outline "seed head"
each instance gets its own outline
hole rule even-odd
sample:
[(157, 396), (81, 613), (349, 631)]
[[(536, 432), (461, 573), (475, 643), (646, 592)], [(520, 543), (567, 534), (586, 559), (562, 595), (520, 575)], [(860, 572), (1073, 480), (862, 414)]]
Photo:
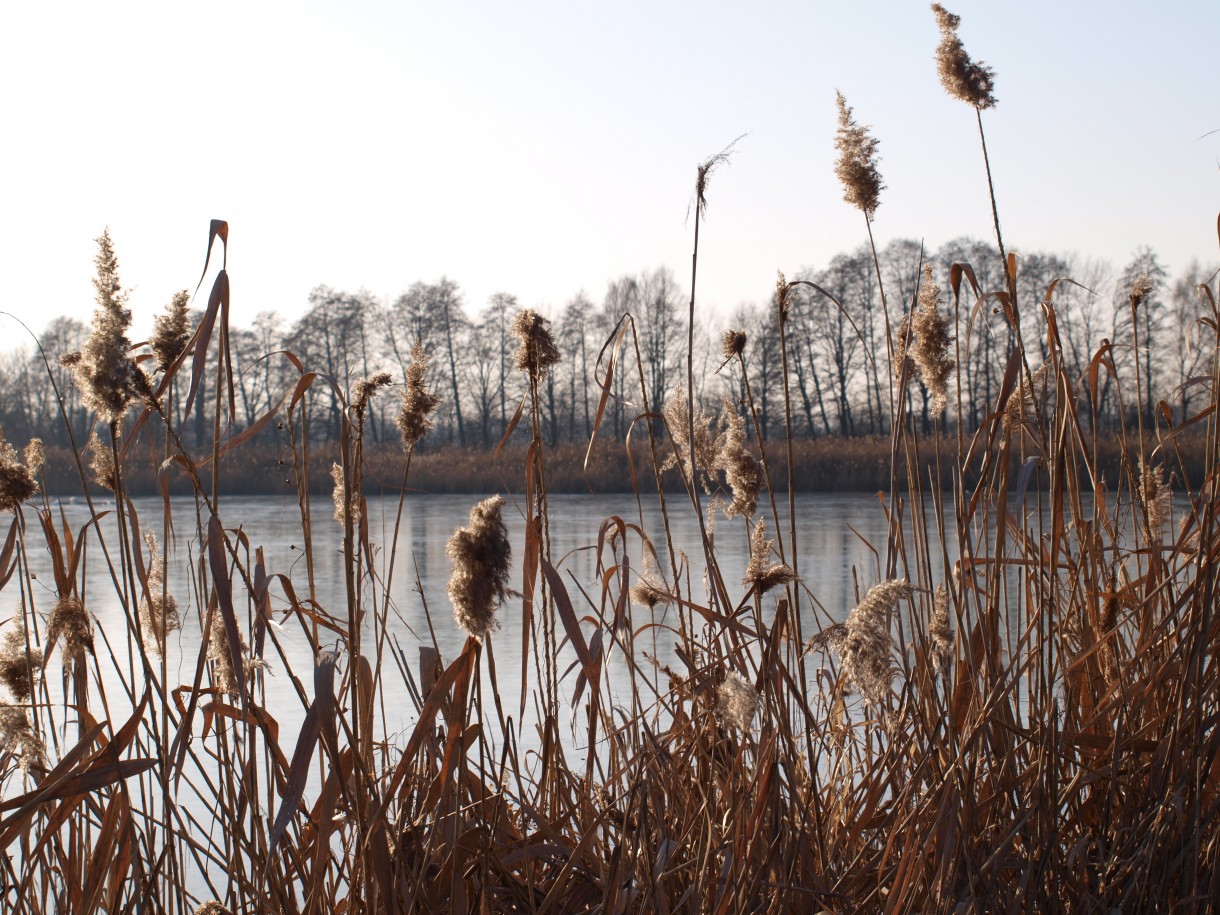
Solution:
[(109, 491), (114, 492), (118, 485), (117, 469), (115, 465), (114, 456), (110, 446), (103, 442), (94, 430), (87, 447), (90, 455), (90, 466), (96, 483)]
[(126, 294), (119, 283), (117, 259), (107, 230), (97, 241), (100, 249), (95, 259), (97, 273), (94, 282), (98, 307), (94, 313), (92, 333), (78, 357), (60, 361), (71, 368), (85, 404), (108, 422), (115, 423), (121, 418), (133, 396), (133, 363), (128, 354), (131, 344), (125, 333), (131, 322), (131, 312), (126, 306)]
[(771, 548), (773, 541), (765, 537), (765, 524), (761, 518), (755, 524), (751, 537), (749, 560), (742, 584), (751, 588), (760, 595), (776, 587), (785, 586), (795, 580), (795, 574), (788, 566), (772, 561)]
[[(332, 463), (331, 473), (334, 486), (333, 491), (334, 518), (341, 524), (345, 524), (345, 511), (347, 507), (348, 499), (343, 468), (339, 463)], [(360, 500), (353, 496), (350, 507), (353, 527), (358, 527), (360, 514)]]
[(736, 671), (727, 671), (723, 681), (716, 688), (715, 715), (723, 726), (742, 732), (747, 731), (759, 704), (759, 694), (748, 680)]
[(154, 321), (154, 334), (151, 346), (156, 358), (157, 367), (164, 372), (175, 362), (185, 349), (190, 336), (189, 295), (186, 289), (176, 292), (162, 315), (158, 315)]
[(744, 331), (737, 329), (726, 331), (722, 338), (722, 351), (726, 361), (738, 357), (743, 353), (747, 340), (747, 336)]
[(494, 613), (511, 593), (508, 586), (511, 556), (511, 547), (501, 513), (503, 500), (497, 495), (477, 503), (471, 510), (467, 527), (457, 529), (448, 541), (446, 555), (454, 562), (448, 585), (448, 591), (457, 624), (470, 634), (482, 639), (498, 626)]
[(1139, 461), (1140, 497), (1147, 513), (1149, 528), (1153, 536), (1159, 538), (1161, 530), (1171, 518), (1172, 508), (1172, 488), (1165, 480), (1164, 471), (1160, 466), (1148, 468), (1142, 456)]
[(892, 580), (875, 585), (868, 590), (858, 606), (851, 611), (837, 640), (843, 676), (857, 688), (871, 706), (880, 707), (889, 694), (893, 673), (892, 657), (893, 641), (890, 632), (890, 615), (897, 603), (911, 595), (910, 585), (904, 580)]
[(867, 128), (857, 124), (841, 92), (836, 91), (839, 122), (835, 145), (840, 155), (836, 165), (836, 173), (844, 188), (844, 201), (860, 209), (870, 220), (879, 204), (879, 196), (884, 187), (877, 165), (878, 159), (877, 151), (878, 141), (870, 135)]
[(419, 440), (432, 428), (433, 422), (429, 417), (439, 403), (439, 398), (424, 386), (424, 377), (427, 367), (427, 358), (426, 353), (420, 341), (416, 339), (412, 346), (411, 356), (412, 360), (406, 371), (406, 384), (402, 394), (401, 410), (396, 420), (396, 425), (401, 433), (404, 450), (411, 451)]
[(23, 620), (18, 620), (17, 625), (5, 634), (3, 647), (0, 647), (0, 680), (18, 701), (29, 701), (32, 695), (31, 685), (40, 675), (43, 663), (43, 651), (29, 645), (26, 629)]
[(720, 438), (720, 444), (714, 465), (716, 469), (724, 472), (726, 481), (733, 493), (733, 500), (726, 510), (728, 517), (740, 515), (750, 518), (756, 510), (762, 479), (762, 468), (758, 461), (745, 446), (744, 418), (734, 409), (727, 397), (723, 402), (723, 415), (725, 428)]
[(382, 388), (391, 384), (392, 378), (389, 372), (380, 372), (358, 382), (353, 391), (352, 410), (356, 417), (358, 423), (362, 425), (366, 414), (368, 405), (373, 396)]
[(1044, 399), (1046, 384), (1050, 370), (1050, 363), (1043, 363), (1038, 369), (1033, 371), (1028, 382), (1022, 376), (1018, 389), (1011, 393), (1005, 407), (1002, 423), (1003, 432), (1008, 433), (1018, 428), (1023, 419), (1035, 416), (1039, 400)]
[(933, 603), (933, 612), (929, 627), (929, 635), (931, 643), (931, 658), (935, 669), (942, 672), (949, 668), (953, 655), (955, 634), (950, 624), (950, 607), (948, 590), (942, 583), (936, 591)]
[(924, 279), (919, 292), (919, 307), (910, 316), (910, 331), (915, 337), (914, 343), (904, 347), (917, 369), (922, 382), (933, 395), (930, 406), (933, 416), (940, 416), (947, 407), (948, 381), (956, 364), (948, 355), (951, 339), (948, 317), (940, 311), (941, 302), (940, 287), (933, 283), (931, 265), (925, 265)]
[(975, 63), (966, 52), (956, 33), (961, 19), (934, 2), (931, 7), (936, 16), (942, 39), (935, 53), (941, 82), (948, 94), (981, 110), (993, 108), (997, 101), (993, 93), (994, 71), (982, 62)]
[(181, 630), (181, 617), (176, 599), (166, 590), (157, 537), (150, 531), (146, 531), (144, 537), (149, 553), (148, 596), (141, 601), (139, 611), (145, 645), (159, 657), (163, 655), (165, 642), (169, 632)]
[(1133, 283), (1129, 295), (1133, 307), (1137, 307), (1143, 303), (1152, 293), (1154, 289), (1154, 285), (1150, 277), (1149, 272), (1144, 270), (1136, 279)]
[(513, 323), (512, 332), (519, 342), (519, 347), (516, 354), (516, 364), (519, 369), (526, 371), (535, 384), (544, 377), (549, 368), (560, 361), (561, 356), (555, 344), (550, 328), (550, 321), (531, 309), (527, 309), (517, 314)]
[(86, 651), (93, 653), (93, 639), (89, 617), (81, 601), (77, 598), (67, 594), (59, 599), (49, 618), (47, 630), (47, 644), (58, 643), (61, 647), (62, 656), (65, 661), (79, 657)]
[[(221, 611), (217, 608), (212, 611), (212, 623), (209, 634), (208, 657), (213, 663), (213, 685), (222, 692), (230, 694), (239, 694), (239, 689), (234, 670), (226, 628)], [(238, 631), (239, 654), (245, 659), (247, 646), (243, 635)], [(243, 662), (243, 669), (248, 668), (248, 662)]]
[(213, 900), (204, 903), (195, 910), (194, 915), (231, 915), (230, 911), (218, 902)]
[(33, 439), (26, 448), (25, 463), (21, 463), (15, 448), (5, 438), (0, 430), (0, 511), (16, 511), (17, 507), (35, 495), (39, 491), (35, 477), (43, 461), (43, 452), (41, 440)]
[[(662, 462), (661, 471), (680, 466), (689, 479), (690, 473), (690, 441), (688, 421), (688, 403), (685, 390), (679, 386), (670, 396), (662, 408), (662, 413), (672, 444), (671, 452)], [(701, 405), (694, 416), (695, 456), (704, 477), (714, 469), (718, 458), (720, 442), (712, 420)], [(707, 478), (703, 480), (704, 490), (711, 489)]]
[(43, 762), (45, 749), (42, 739), (34, 730), (26, 710), (9, 705), (0, 705), (0, 749), (11, 755), (20, 752), (21, 756), (20, 765), (23, 771), (28, 773), (31, 767)]

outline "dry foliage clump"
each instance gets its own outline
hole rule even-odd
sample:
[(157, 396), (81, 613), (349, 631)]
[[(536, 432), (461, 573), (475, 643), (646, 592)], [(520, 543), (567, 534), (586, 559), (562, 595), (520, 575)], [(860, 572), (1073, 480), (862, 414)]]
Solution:
[(503, 501), (500, 496), (493, 496), (476, 504), (471, 510), (468, 526), (457, 529), (448, 541), (446, 552), (453, 565), (447, 589), (458, 625), (471, 635), (481, 639), (498, 626), (494, 613), (511, 593), (509, 586), (511, 547), (501, 513)]
[(727, 728), (742, 732), (748, 731), (752, 720), (759, 706), (760, 696), (752, 684), (738, 672), (730, 670), (725, 673), (724, 679), (716, 688), (715, 714), (718, 721)]
[(33, 726), (28, 713), (23, 709), (9, 705), (0, 705), (0, 750), (11, 756), (20, 754), (19, 764), (22, 771), (28, 773), (31, 767), (42, 764), (45, 754), (45, 744)]
[(31, 699), (33, 686), (40, 677), (43, 663), (43, 654), (41, 650), (30, 645), (27, 632), (23, 621), (19, 619), (16, 625), (5, 634), (3, 645), (0, 649), (0, 680), (18, 701), (27, 701)]
[(26, 448), (23, 463), (13, 445), (6, 440), (0, 431), (0, 511), (16, 511), (19, 506), (34, 496), (38, 490), (36, 478), (45, 458), (41, 440), (33, 439)]

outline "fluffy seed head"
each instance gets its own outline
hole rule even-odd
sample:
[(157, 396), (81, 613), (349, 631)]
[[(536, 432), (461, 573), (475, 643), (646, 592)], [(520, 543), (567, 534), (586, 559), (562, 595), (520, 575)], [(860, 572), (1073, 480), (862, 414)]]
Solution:
[(723, 726), (744, 732), (748, 729), (759, 704), (759, 695), (750, 682), (736, 671), (727, 671), (723, 681), (716, 688), (715, 715)]
[(95, 261), (97, 272), (94, 282), (98, 307), (94, 313), (92, 332), (78, 358), (60, 361), (71, 368), (85, 404), (108, 422), (115, 423), (121, 418), (133, 396), (133, 363), (128, 354), (131, 344), (125, 333), (131, 322), (131, 312), (126, 306), (126, 293), (119, 283), (117, 259), (107, 230), (97, 241), (99, 248)]
[(965, 50), (957, 34), (961, 18), (950, 13), (939, 4), (932, 4), (941, 34), (941, 40), (936, 53), (939, 74), (943, 86), (949, 95), (982, 110), (994, 107), (997, 100), (993, 94), (994, 82), (994, 71), (982, 62), (975, 63)]
[(430, 416), (439, 403), (439, 398), (425, 386), (424, 381), (427, 365), (426, 353), (420, 341), (416, 339), (412, 346), (411, 362), (406, 371), (406, 384), (402, 393), (400, 413), (396, 419), (396, 425), (401, 434), (404, 450), (411, 451), (417, 442), (434, 426)]
[(203, 903), (195, 910), (194, 915), (231, 915), (230, 911), (218, 902), (213, 900)]
[(872, 586), (859, 604), (847, 617), (838, 644), (843, 675), (863, 696), (870, 705), (880, 707), (889, 694), (893, 675), (892, 655), (893, 641), (890, 632), (890, 615), (895, 606), (911, 594), (910, 585), (904, 580), (893, 580)]
[(22, 463), (14, 447), (5, 438), (0, 430), (0, 511), (16, 511), (17, 507), (35, 495), (38, 489), (35, 476), (43, 461), (42, 443), (39, 439), (32, 440), (26, 450), (25, 463)]
[(470, 634), (482, 639), (498, 625), (494, 614), (511, 592), (509, 586), (511, 547), (501, 513), (503, 501), (498, 494), (478, 503), (471, 509), (468, 526), (457, 529), (448, 541), (445, 554), (454, 562), (448, 585), (448, 592), (458, 625)]
[(52, 612), (48, 622), (47, 633), (48, 644), (55, 643), (60, 645), (64, 661), (81, 656), (86, 651), (93, 653), (93, 637), (89, 618), (81, 601), (75, 597), (68, 595), (60, 598)]
[(169, 368), (185, 349), (190, 336), (189, 293), (185, 289), (174, 294), (163, 314), (157, 316), (154, 321), (154, 333), (151, 345), (156, 359), (157, 367), (163, 371)]
[(1044, 363), (1031, 373), (1029, 382), (1022, 376), (1018, 389), (1011, 393), (1007, 402), (1002, 420), (1002, 428), (1006, 434), (1019, 427), (1023, 419), (1028, 419), (1036, 416), (1038, 402), (1045, 398), (1045, 390), (1050, 371), (1050, 363)]
[(839, 156), (836, 166), (836, 173), (844, 188), (844, 200), (862, 211), (870, 219), (879, 204), (879, 196), (884, 187), (877, 165), (878, 159), (877, 151), (878, 141), (870, 135), (867, 128), (856, 123), (842, 93), (836, 91), (839, 122), (835, 143)]
[(933, 612), (929, 627), (929, 635), (931, 643), (931, 658), (935, 669), (942, 672), (948, 669), (953, 656), (955, 634), (950, 623), (950, 607), (948, 589), (942, 584), (936, 590), (933, 603)]
[(391, 384), (392, 378), (389, 372), (380, 372), (358, 382), (354, 388), (353, 395), (352, 410), (356, 417), (358, 422), (362, 424), (371, 398), (382, 388)]
[[(690, 473), (690, 441), (688, 421), (688, 403), (685, 390), (679, 386), (670, 396), (662, 408), (662, 413), (673, 447), (662, 463), (661, 470), (666, 471), (680, 465), (689, 479)], [(695, 456), (701, 471), (701, 475), (705, 476), (713, 470), (718, 458), (720, 442), (712, 420), (701, 405), (694, 416)], [(710, 486), (706, 478), (703, 482), (706, 491)]]
[(32, 726), (27, 712), (23, 709), (7, 705), (0, 705), (0, 749), (11, 755), (21, 753), (20, 766), (27, 774), (32, 766), (43, 763), (45, 749), (43, 742)]
[(1159, 467), (1148, 468), (1142, 456), (1139, 462), (1140, 496), (1148, 516), (1148, 524), (1153, 536), (1159, 538), (1162, 530), (1171, 517), (1172, 509), (1172, 489), (1165, 479), (1163, 468)]
[[(232, 661), (232, 656), (223, 616), (217, 607), (212, 613), (212, 623), (209, 634), (208, 659), (213, 662), (213, 686), (225, 693), (238, 695), (239, 689)], [(243, 635), (238, 631), (239, 654), (244, 658), (247, 651), (247, 645)], [(247, 668), (249, 663), (243, 662), (243, 669)]]
[(726, 332), (722, 338), (722, 352), (726, 360), (736, 358), (743, 353), (747, 340), (747, 335), (743, 330), (733, 329)]
[(175, 598), (167, 592), (157, 538), (150, 530), (143, 535), (149, 551), (148, 597), (142, 599), (139, 611), (145, 645), (159, 657), (163, 655), (165, 642), (169, 632), (181, 630), (181, 615)]
[(725, 480), (733, 494), (733, 499), (725, 513), (730, 517), (741, 515), (750, 518), (756, 510), (762, 482), (762, 468), (758, 461), (745, 446), (744, 418), (734, 409), (732, 404), (727, 398), (723, 400), (723, 416), (725, 424), (714, 466), (725, 474)]
[[(334, 508), (334, 518), (341, 524), (345, 524), (345, 512), (348, 502), (347, 490), (342, 466), (337, 463), (332, 463), (331, 474), (334, 486), (332, 495)], [(354, 496), (351, 501), (350, 509), (352, 517), (353, 527), (358, 526), (360, 515), (360, 500)]]
[(16, 626), (5, 634), (4, 643), (0, 650), (0, 680), (18, 701), (29, 701), (32, 695), (31, 686), (40, 674), (43, 662), (43, 651), (29, 645), (27, 634), (23, 621), (19, 620)]
[(765, 538), (765, 524), (761, 518), (755, 524), (752, 532), (750, 546), (750, 555), (742, 584), (762, 594), (776, 587), (786, 586), (796, 578), (792, 569), (783, 564), (773, 562), (771, 554), (772, 540)]
[(909, 329), (916, 339), (904, 347), (914, 364), (923, 383), (932, 394), (931, 413), (939, 417), (947, 407), (948, 382), (955, 365), (954, 361), (948, 356), (951, 339), (948, 317), (940, 311), (941, 301), (941, 289), (932, 280), (931, 265), (925, 265), (924, 281), (919, 291), (919, 307), (911, 314)]
[(1150, 296), (1154, 289), (1154, 286), (1148, 271), (1144, 270), (1136, 279), (1133, 283), (1130, 291), (1129, 296), (1133, 306), (1137, 307), (1145, 301)]
[(520, 343), (515, 357), (517, 367), (526, 372), (535, 383), (541, 380), (550, 368), (561, 360), (561, 355), (554, 341), (550, 328), (550, 321), (531, 309), (526, 309), (516, 315), (511, 331)]
[(91, 436), (87, 448), (90, 455), (90, 466), (96, 483), (106, 489), (113, 492), (118, 485), (118, 480), (113, 453), (109, 445), (102, 441), (95, 431)]

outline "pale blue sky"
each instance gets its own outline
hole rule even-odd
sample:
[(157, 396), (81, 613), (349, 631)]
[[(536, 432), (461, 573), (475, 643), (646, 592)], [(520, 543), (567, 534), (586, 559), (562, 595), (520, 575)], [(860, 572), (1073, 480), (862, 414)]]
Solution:
[[(0, 12), (0, 266), (0, 308), (19, 314), (38, 331), (53, 314), (91, 315), (93, 238), (109, 225), (135, 311), (137, 340), (175, 289), (195, 286), (211, 217), (230, 220), (234, 319), (245, 324), (264, 308), (297, 317), (318, 283), (394, 298), (414, 281), (447, 275), (460, 282), (472, 315), (499, 289), (554, 313), (582, 287), (599, 301), (610, 278), (665, 264), (688, 285), (691, 225), (686, 218), (696, 164), (744, 132), (731, 163), (712, 179), (701, 260), (700, 302), (721, 312), (768, 294), (776, 270), (819, 264), (865, 240), (863, 217), (844, 203), (833, 173), (836, 87), (879, 139), (886, 185), (875, 223), (877, 238), (924, 237), (932, 247), (959, 235), (990, 237), (990, 218), (973, 110), (942, 93), (935, 71), (936, 24), (925, 2), (804, 3), (254, 3), (6, 3)], [(1214, 62), (1220, 3), (950, 2), (969, 53), (996, 68), (997, 109), (984, 113), (1006, 242), (1015, 249), (1072, 251), (1123, 262), (1140, 243), (1150, 243), (1173, 270), (1194, 258), (1217, 260), (1220, 132), (1220, 103)]]

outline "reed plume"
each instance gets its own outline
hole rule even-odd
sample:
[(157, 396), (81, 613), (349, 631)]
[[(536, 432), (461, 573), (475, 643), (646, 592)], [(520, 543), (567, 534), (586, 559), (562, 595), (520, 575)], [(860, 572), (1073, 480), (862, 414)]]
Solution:
[(149, 552), (148, 595), (141, 600), (139, 611), (145, 645), (159, 657), (163, 656), (164, 644), (169, 632), (181, 630), (181, 616), (176, 599), (166, 591), (158, 540), (151, 531), (145, 531), (144, 538)]
[(843, 680), (856, 688), (870, 706), (881, 710), (890, 692), (894, 671), (892, 659), (894, 644), (890, 631), (890, 615), (899, 602), (910, 596), (911, 588), (907, 580), (895, 579), (872, 586), (844, 622), (828, 628), (812, 641), (813, 647), (829, 646), (839, 652)]
[(836, 173), (844, 189), (844, 200), (864, 213), (870, 220), (879, 204), (880, 192), (885, 188), (878, 168), (877, 141), (866, 128), (856, 123), (842, 93), (836, 90), (836, 102), (838, 109), (839, 124), (835, 142), (839, 155), (836, 165)]
[(13, 445), (4, 438), (0, 430), (0, 511), (16, 511), (19, 506), (37, 493), (38, 487), (35, 477), (42, 465), (44, 457), (41, 439), (32, 439), (26, 449), (23, 463)]
[[(910, 314), (909, 334), (904, 337), (901, 327), (899, 334), (903, 344), (901, 349), (912, 360), (921, 380), (932, 395), (930, 409), (934, 416), (942, 415), (947, 406), (948, 384), (956, 363), (948, 356), (951, 340), (948, 317), (939, 310), (942, 304), (940, 287), (933, 282), (931, 265), (924, 265), (924, 279), (918, 295), (919, 307)], [(910, 335), (914, 335), (914, 341), (910, 342)]]
[(756, 510), (763, 477), (761, 465), (745, 445), (745, 434), (744, 419), (726, 397), (722, 402), (724, 427), (713, 466), (725, 474), (725, 480), (734, 495), (732, 501), (724, 511), (730, 517), (739, 516), (752, 517)]
[(994, 71), (981, 62), (974, 62), (964, 48), (957, 34), (961, 17), (948, 12), (939, 4), (932, 4), (931, 8), (936, 16), (941, 35), (941, 40), (936, 52), (937, 65), (942, 84), (948, 94), (980, 110), (995, 107), (997, 100), (993, 94), (994, 82)]
[(72, 595), (65, 595), (59, 599), (49, 618), (47, 629), (47, 644), (59, 643), (64, 661), (81, 656), (86, 651), (92, 653), (94, 647), (92, 629), (88, 614), (80, 600)]
[(13, 697), (20, 701), (29, 701), (32, 696), (32, 683), (40, 676), (43, 663), (43, 654), (41, 650), (29, 644), (27, 632), (23, 621), (19, 619), (16, 625), (5, 634), (3, 645), (0, 649), (0, 681), (6, 686)]
[(118, 477), (112, 450), (94, 431), (91, 436), (87, 445), (87, 450), (90, 456), (90, 468), (96, 483), (109, 491), (114, 492), (118, 486)]
[(107, 229), (97, 240), (99, 251), (95, 258), (97, 272), (94, 282), (97, 305), (93, 318), (92, 332), (82, 351), (65, 356), (60, 361), (71, 369), (85, 405), (111, 424), (118, 423), (134, 395), (134, 364), (128, 354), (132, 346), (126, 334), (131, 321), (131, 312), (126, 306), (127, 296), (119, 280), (117, 258)]
[(554, 341), (551, 330), (551, 322), (532, 309), (527, 309), (516, 314), (511, 331), (520, 343), (515, 358), (517, 367), (526, 372), (535, 384), (542, 379), (550, 368), (561, 360), (561, 355)]
[(186, 289), (175, 293), (163, 314), (157, 316), (154, 321), (154, 333), (151, 345), (158, 369), (164, 372), (175, 362), (185, 349), (190, 336), (189, 294)]
[(776, 587), (785, 586), (795, 580), (795, 573), (786, 564), (772, 562), (771, 548), (773, 541), (765, 537), (765, 524), (760, 518), (755, 524), (751, 536), (748, 563), (742, 583), (760, 595)]
[(1139, 492), (1141, 501), (1147, 514), (1148, 526), (1152, 536), (1157, 537), (1166, 524), (1170, 521), (1172, 512), (1172, 488), (1165, 479), (1163, 468), (1158, 466), (1149, 468), (1142, 456), (1138, 461), (1139, 476)]
[(446, 555), (454, 562), (448, 585), (448, 592), (458, 625), (468, 633), (481, 639), (498, 626), (494, 613), (511, 593), (508, 583), (510, 571), (511, 547), (501, 513), (503, 501), (498, 494), (478, 503), (471, 509), (468, 527), (458, 528), (447, 542)]
[(722, 352), (725, 359), (730, 360), (741, 356), (747, 343), (747, 335), (743, 330), (737, 329), (732, 329), (724, 333), (722, 340)]
[(42, 763), (45, 755), (45, 747), (41, 738), (32, 726), (28, 713), (23, 709), (9, 705), (0, 705), (0, 749), (11, 756), (20, 753), (19, 765), (23, 772), (28, 773), (31, 767)]
[(401, 435), (404, 451), (411, 451), (433, 426), (431, 415), (439, 403), (439, 397), (427, 388), (424, 382), (427, 365), (427, 355), (420, 341), (416, 339), (412, 344), (411, 361), (406, 370), (406, 384), (401, 396), (401, 407), (395, 423)]
[(950, 605), (948, 589), (942, 584), (937, 587), (933, 602), (933, 612), (928, 631), (931, 644), (931, 657), (934, 669), (942, 673), (949, 669), (953, 656), (955, 634), (950, 623)]
[(716, 695), (715, 714), (718, 721), (725, 727), (744, 732), (748, 730), (759, 705), (759, 694), (752, 684), (744, 677), (736, 671), (727, 671), (721, 683), (716, 686)]

